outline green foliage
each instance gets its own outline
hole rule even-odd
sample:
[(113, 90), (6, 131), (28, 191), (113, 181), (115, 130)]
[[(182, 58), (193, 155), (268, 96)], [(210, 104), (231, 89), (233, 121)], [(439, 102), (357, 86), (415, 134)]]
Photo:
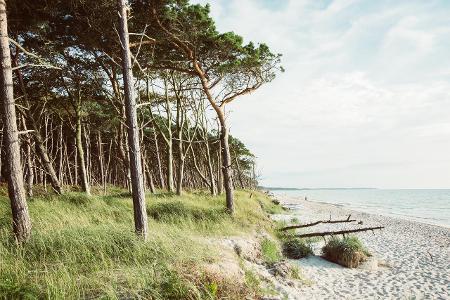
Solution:
[(343, 238), (332, 237), (322, 249), (323, 255), (326, 259), (350, 268), (354, 268), (358, 266), (361, 262), (365, 261), (370, 254), (367, 249), (363, 246), (362, 242), (355, 236), (347, 236)]
[(290, 277), (293, 279), (299, 280), (303, 280), (303, 278), (299, 267), (295, 265), (291, 266), (291, 272)]
[(206, 285), (207, 289), (207, 290), (211, 297), (215, 299), (217, 298), (218, 292), (218, 284), (214, 282), (211, 283)]
[(260, 202), (260, 204), (263, 210), (269, 214), (284, 214), (286, 213), (281, 205), (277, 205), (275, 204), (271, 201), (267, 201), (265, 202)]
[(259, 278), (253, 271), (249, 270), (245, 270), (245, 279), (247, 286), (256, 291), (260, 289), (261, 283)]
[[(222, 236), (251, 232), (258, 228), (269, 228), (270, 224), (256, 199), (265, 202), (271, 201), (258, 192), (251, 199), (248, 192), (238, 191), (236, 199), (237, 214), (233, 219), (222, 212), (224, 197), (210, 197), (202, 192), (178, 197), (164, 194), (147, 199), (149, 215), (149, 239), (145, 242), (137, 238), (133, 230), (132, 202), (127, 193), (117, 189), (112, 195), (86, 197), (81, 194), (72, 192), (62, 196), (35, 197), (28, 202), (33, 224), (33, 234), (29, 243), (17, 247), (11, 236), (10, 211), (8, 200), (5, 196), (0, 196), (0, 299), (71, 299), (90, 298), (127, 299), (134, 298), (157, 299), (211, 299), (228, 294), (240, 298), (245, 288), (237, 288), (231, 284), (193, 275), (201, 273), (200, 265), (219, 259), (219, 250), (213, 246), (201, 242), (205, 235)], [(181, 202), (180, 210), (172, 211)]]
[[(256, 45), (252, 43), (244, 44), (243, 38), (234, 32), (219, 33), (216, 28), (214, 20), (209, 16), (210, 10), (208, 5), (192, 5), (187, 1), (167, 0), (155, 6), (157, 16), (162, 24), (162, 28), (158, 27), (154, 32), (160, 32), (156, 39), (164, 42), (158, 43), (155, 48), (156, 63), (170, 69), (183, 69), (185, 73), (195, 73), (191, 63), (191, 55), (199, 62), (211, 82), (221, 83), (221, 89), (225, 86), (222, 97), (235, 99), (232, 95), (239, 95), (247, 89), (258, 89), (262, 84), (272, 81), (275, 77), (277, 72), (283, 70), (280, 65), (281, 55), (272, 53), (267, 45), (263, 44)], [(215, 95), (217, 101), (225, 100)]]
[(267, 238), (264, 238), (261, 242), (261, 249), (262, 255), (264, 260), (267, 264), (272, 265), (277, 262), (281, 260), (282, 256), (279, 249), (278, 244), (272, 240)]
[(225, 208), (217, 208), (211, 209), (197, 205), (187, 205), (181, 200), (173, 200), (175, 201), (162, 202), (154, 204), (149, 206), (148, 215), (156, 220), (161, 221), (173, 223), (182, 222), (189, 220), (194, 222), (197, 221), (219, 221), (228, 217)]
[(290, 222), (293, 223), (299, 223), (299, 219), (296, 217), (292, 217), (294, 218), (291, 218)]
[(309, 242), (299, 238), (288, 238), (287, 240), (283, 241), (283, 255), (289, 258), (294, 259), (299, 259), (314, 254), (312, 246)]

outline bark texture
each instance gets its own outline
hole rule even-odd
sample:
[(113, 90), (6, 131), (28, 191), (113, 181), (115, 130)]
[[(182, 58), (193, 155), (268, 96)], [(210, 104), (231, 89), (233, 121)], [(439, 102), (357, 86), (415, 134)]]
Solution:
[(146, 239), (148, 234), (147, 216), (145, 202), (145, 197), (143, 181), (141, 156), (139, 142), (139, 134), (137, 118), (136, 103), (133, 87), (133, 79), (131, 57), (129, 45), (129, 38), (127, 16), (127, 6), (126, 0), (117, 0), (120, 18), (120, 24), (119, 31), (122, 48), (122, 63), (124, 87), (126, 118), (128, 129), (128, 137), (130, 164), (132, 190), (135, 227), (136, 233)]
[(226, 125), (224, 115), (222, 119), (219, 116), (219, 120), (224, 119), (221, 122), (221, 132), (222, 154), (222, 167), (223, 181), (226, 197), (226, 206), (229, 213), (233, 214), (235, 209), (234, 206), (234, 190), (232, 173), (231, 164), (231, 156), (229, 144), (229, 133), (228, 129)]
[(28, 210), (23, 180), (23, 175), (20, 156), (20, 149), (17, 122), (14, 97), (13, 92), (13, 82), (7, 23), (6, 4), (4, 0), (0, 0), (0, 44), (1, 66), (0, 78), (1, 100), (1, 110), (4, 127), (5, 150), (7, 167), (8, 191), (11, 205), (13, 222), (13, 229), (16, 240), (20, 243), (28, 240), (31, 233), (31, 222)]
[(88, 195), (90, 195), (90, 186), (88, 178), (88, 174), (86, 166), (85, 156), (84, 149), (82, 141), (82, 131), (81, 114), (80, 109), (78, 106), (76, 113), (76, 142), (77, 152), (79, 159), (80, 163), (81, 179), (81, 186), (83, 191)]

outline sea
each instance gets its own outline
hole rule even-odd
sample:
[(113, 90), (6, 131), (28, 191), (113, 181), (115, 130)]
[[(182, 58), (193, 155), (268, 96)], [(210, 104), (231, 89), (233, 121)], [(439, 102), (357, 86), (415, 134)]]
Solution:
[(287, 189), (267, 188), (273, 193), (277, 195), (284, 196), (307, 198), (307, 200), (328, 203), (359, 211), (370, 213), (396, 217), (419, 222), (442, 226), (450, 228), (450, 189)]

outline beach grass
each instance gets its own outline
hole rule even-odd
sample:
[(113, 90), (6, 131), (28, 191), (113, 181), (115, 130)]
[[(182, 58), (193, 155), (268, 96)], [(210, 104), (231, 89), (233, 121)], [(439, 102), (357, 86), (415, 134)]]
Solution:
[(280, 251), (279, 246), (277, 242), (269, 238), (264, 238), (261, 242), (261, 251), (264, 262), (270, 266), (278, 262), (282, 259), (282, 255)]
[(306, 257), (310, 255), (314, 255), (313, 246), (312, 248), (312, 243), (308, 240), (293, 237), (289, 237), (284, 240), (283, 241), (283, 255), (289, 258), (294, 259), (298, 259)]
[(355, 236), (347, 236), (343, 238), (332, 237), (325, 245), (322, 249), (323, 255), (327, 260), (334, 262), (349, 268), (353, 268), (357, 267), (360, 263), (364, 262), (370, 254), (367, 249), (363, 246), (362, 242)]
[(219, 249), (212, 244), (203, 242), (205, 238), (243, 235), (258, 230), (271, 230), (271, 223), (262, 207), (273, 208), (272, 201), (262, 193), (253, 191), (236, 191), (236, 214), (231, 218), (224, 209), (224, 196), (213, 197), (202, 191), (187, 193), (181, 196), (162, 193), (147, 196), (147, 208), (149, 219), (149, 237), (146, 242), (134, 235), (132, 202), (128, 193), (122, 190), (115, 190), (106, 195), (87, 196), (81, 193), (71, 192), (61, 196), (53, 195), (37, 196), (28, 201), (33, 224), (32, 239), (21, 247), (12, 240), (9, 202), (4, 193), (0, 197), (0, 299), (77, 299), (81, 298), (124, 299), (138, 298), (155, 299), (214, 299), (224, 294), (236, 299), (246, 296), (252, 288), (205, 275), (201, 266), (221, 259)]

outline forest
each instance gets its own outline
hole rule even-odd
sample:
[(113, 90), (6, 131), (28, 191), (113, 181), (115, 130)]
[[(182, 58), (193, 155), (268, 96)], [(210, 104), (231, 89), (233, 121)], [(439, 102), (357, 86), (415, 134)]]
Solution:
[[(33, 226), (26, 201), (38, 193), (63, 195), (75, 191), (89, 195), (96, 194), (105, 195), (113, 188), (126, 188), (132, 195), (135, 232), (145, 239), (149, 235), (145, 195), (164, 191), (178, 195), (186, 191), (206, 190), (213, 196), (225, 194), (224, 206), (229, 215), (235, 214), (234, 189), (252, 189), (257, 187), (256, 159), (247, 146), (229, 132), (229, 104), (271, 82), (283, 69), (280, 64), (281, 55), (273, 53), (265, 43), (244, 42), (242, 37), (232, 32), (221, 33), (217, 30), (208, 5), (191, 4), (188, 0), (103, 0), (96, 1), (75, 0), (1, 0), (1, 25), (1, 135), (0, 182), (7, 184), (12, 214), (12, 227), (16, 242), (26, 242), (33, 234)], [(248, 117), (249, 126), (256, 126)]]

